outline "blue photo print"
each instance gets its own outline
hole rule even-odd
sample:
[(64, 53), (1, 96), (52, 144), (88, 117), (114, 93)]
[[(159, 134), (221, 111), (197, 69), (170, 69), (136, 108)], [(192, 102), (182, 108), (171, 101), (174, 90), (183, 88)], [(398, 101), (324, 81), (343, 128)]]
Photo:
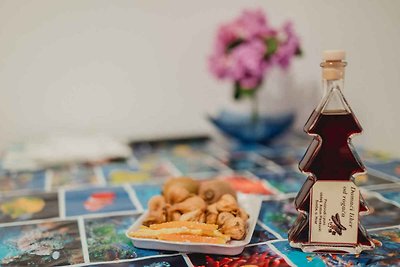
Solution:
[(400, 204), (400, 184), (394, 184), (384, 189), (382, 189), (372, 190), (380, 194), (387, 199), (391, 201), (393, 201), (399, 204)]
[(112, 162), (104, 165), (100, 167), (105, 178), (108, 179), (111, 175), (112, 172), (117, 171), (138, 171), (139, 169), (137, 162), (136, 162), (132, 160), (130, 161)]
[(267, 230), (262, 227), (259, 223), (257, 223), (254, 230), (250, 243), (252, 244), (264, 242), (277, 239), (274, 235)]
[(65, 192), (66, 216), (75, 216), (89, 214), (93, 214), (113, 212), (122, 211), (133, 211), (137, 209), (132, 203), (130, 198), (127, 192), (121, 187), (97, 187), (95, 188), (91, 188), (80, 190), (73, 190)]
[(78, 264), (85, 262), (84, 261), (78, 224), (76, 221), (65, 220), (67, 221), (49, 221), (25, 225), (0, 227), (0, 266), (60, 266)]
[(338, 254), (334, 255), (330, 254), (306, 253), (302, 252), (301, 250), (290, 247), (288, 241), (277, 241), (270, 244), (275, 247), (293, 263), (298, 266), (327, 266), (331, 267), (342, 266), (344, 267), (349, 266), (369, 266), (373, 267), (388, 266), (400, 266), (400, 244), (398, 241), (400, 237), (400, 230), (396, 228), (382, 230), (372, 231), (369, 233), (373, 239), (376, 246), (373, 250), (365, 251), (357, 255), (346, 254), (342, 255)]
[(361, 223), (368, 229), (378, 228), (399, 225), (400, 223), (400, 207), (371, 194), (364, 194), (364, 198), (370, 211), (368, 215), (360, 217)]
[(44, 191), (45, 187), (45, 179), (46, 175), (44, 171), (31, 172), (13, 173), (2, 171), (0, 174), (0, 192), (7, 192), (19, 190), (43, 191)]
[(297, 147), (279, 146), (281, 147), (269, 148), (265, 148), (265, 149), (258, 152), (259, 154), (267, 159), (272, 161), (279, 165), (297, 165), (304, 155), (306, 151), (306, 148), (302, 147)]
[(400, 160), (395, 160), (388, 162), (380, 163), (366, 162), (366, 167), (367, 165), (368, 170), (374, 171), (374, 170), (385, 175), (387, 175), (392, 178), (397, 179), (395, 178), (399, 179), (399, 183), (400, 181)]
[(267, 181), (271, 185), (276, 188), (281, 192), (286, 193), (294, 193), (299, 191), (306, 180), (307, 176), (303, 174), (299, 171), (296, 171), (292, 169), (288, 169), (281, 172), (274, 172), (263, 170), (252, 172), (259, 178)]
[(160, 184), (143, 184), (139, 185), (136, 185), (132, 186), (136, 194), (137, 198), (144, 209), (148, 209), (148, 202), (152, 197), (156, 195), (160, 195), (161, 193), (162, 188)]
[(268, 164), (267, 163), (263, 158), (257, 155), (252, 153), (242, 152), (234, 152), (219, 158), (221, 162), (226, 165), (230, 168), (235, 171), (239, 171), (250, 170), (259, 169), (264, 167)]
[(85, 227), (89, 256), (91, 262), (111, 261), (125, 259), (131, 259), (156, 255), (160, 255), (160, 251), (142, 249), (134, 247), (130, 239), (126, 237), (125, 232), (137, 219), (139, 215), (125, 215), (123, 216), (108, 216), (106, 217), (89, 219), (85, 220)]
[(297, 217), (298, 213), (294, 207), (293, 198), (285, 198), (283, 199), (272, 199), (263, 201), (259, 215), (259, 220), (282, 238), (286, 238), (289, 230), (292, 225)]
[(113, 263), (109, 263), (92, 265), (91, 266), (98, 267), (102, 266), (107, 267), (176, 267), (184, 267), (188, 266), (185, 260), (182, 255), (176, 255), (174, 256), (168, 256), (156, 257), (148, 258), (140, 260), (141, 259), (128, 262)]

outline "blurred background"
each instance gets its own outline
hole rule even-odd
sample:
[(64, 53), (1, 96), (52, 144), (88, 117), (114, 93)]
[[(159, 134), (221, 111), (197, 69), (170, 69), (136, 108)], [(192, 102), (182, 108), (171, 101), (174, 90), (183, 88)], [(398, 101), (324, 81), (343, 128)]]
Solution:
[(56, 133), (106, 133), (124, 140), (215, 133), (214, 129), (205, 116), (213, 113), (223, 106), (234, 106), (230, 82), (219, 82), (208, 72), (207, 59), (211, 53), (217, 28), (220, 24), (237, 16), (245, 8), (260, 8), (266, 12), (271, 24), (278, 26), (287, 20), (292, 20), (301, 41), (303, 56), (295, 60), (284, 76), (279, 69), (268, 75), (267, 90), (263, 90), (259, 107), (271, 113), (293, 110), (297, 113), (295, 128), (300, 130), (321, 96), (320, 77), (321, 52), (326, 49), (346, 49), (349, 64), (346, 70), (345, 95), (364, 128), (364, 134), (354, 139), (355, 143), (373, 149), (384, 150), (400, 155), (400, 144), (398, 138), (400, 131), (400, 94), (399, 90), (400, 80), (400, 2), (395, 0), (367, 1), (264, 1), (185, 1), (181, 0), (163, 1), (89, 1), (68, 0), (58, 1), (24, 1), (0, 0), (0, 148), (4, 148), (8, 143)]

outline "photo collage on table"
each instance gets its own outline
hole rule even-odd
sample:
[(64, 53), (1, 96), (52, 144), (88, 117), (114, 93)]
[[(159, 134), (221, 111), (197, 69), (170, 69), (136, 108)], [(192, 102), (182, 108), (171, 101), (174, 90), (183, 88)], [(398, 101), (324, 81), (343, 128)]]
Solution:
[[(146, 142), (132, 144), (133, 156), (127, 160), (119, 160), (97, 165), (83, 164), (58, 167), (43, 171), (16, 173), (8, 173), (3, 170), (0, 176), (0, 265), (30, 264), (43, 266), (85, 264), (127, 266), (143, 266), (158, 263), (162, 266), (187, 266), (189, 262), (195, 266), (235, 266), (248, 265), (267, 266), (272, 263), (276, 266), (300, 266), (310, 262), (323, 266), (376, 264), (370, 266), (385, 266), (400, 264), (399, 260), (400, 190), (400, 161), (365, 150), (360, 153), (362, 159), (365, 155), (368, 174), (356, 175), (355, 182), (360, 188), (370, 210), (370, 215), (361, 217), (361, 222), (369, 231), (376, 242), (379, 253), (363, 252), (359, 257), (306, 254), (290, 247), (287, 241), (287, 233), (298, 214), (293, 204), (294, 199), (307, 177), (298, 171), (297, 164), (305, 150), (304, 142), (294, 142), (290, 145), (272, 147), (260, 146), (248, 148), (232, 144), (227, 150), (209, 140), (195, 140)], [(176, 254), (169, 252), (135, 248), (125, 235), (125, 231), (133, 224), (147, 207), (150, 197), (161, 194), (163, 182), (169, 177), (182, 175), (202, 180), (214, 178), (227, 181), (239, 192), (259, 195), (263, 200), (257, 223), (250, 243), (240, 255), (230, 256), (199, 254)]]

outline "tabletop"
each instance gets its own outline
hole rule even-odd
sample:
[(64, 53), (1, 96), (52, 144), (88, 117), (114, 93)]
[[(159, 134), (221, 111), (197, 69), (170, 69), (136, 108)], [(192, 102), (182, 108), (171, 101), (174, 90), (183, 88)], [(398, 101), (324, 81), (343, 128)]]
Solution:
[[(400, 266), (400, 161), (385, 154), (358, 148), (358, 153), (367, 167), (368, 174), (356, 176), (356, 182), (371, 210), (370, 214), (361, 218), (362, 224), (366, 227), (377, 246), (373, 251), (367, 251), (357, 255), (340, 255), (305, 253), (290, 247), (287, 240), (287, 233), (297, 214), (292, 202), (307, 177), (298, 171), (297, 165), (310, 141), (294, 135), (284, 141), (268, 146), (257, 145), (240, 146), (232, 142), (221, 143), (205, 138), (149, 141), (132, 143), (133, 156), (127, 160), (117, 160), (97, 165), (81, 164), (62, 166), (35, 172), (9, 173), (2, 170), (0, 180), (0, 266), (58, 266), (62, 265), (125, 266), (242, 266), (246, 265), (261, 266), (360, 266)], [(181, 175), (201, 179), (216, 178), (226, 180), (237, 190), (244, 193), (259, 194), (263, 200), (257, 224), (250, 243), (239, 256), (195, 254), (150, 250), (135, 248), (125, 236), (125, 231), (147, 207), (147, 201), (154, 195), (160, 194), (162, 184), (168, 177)]]

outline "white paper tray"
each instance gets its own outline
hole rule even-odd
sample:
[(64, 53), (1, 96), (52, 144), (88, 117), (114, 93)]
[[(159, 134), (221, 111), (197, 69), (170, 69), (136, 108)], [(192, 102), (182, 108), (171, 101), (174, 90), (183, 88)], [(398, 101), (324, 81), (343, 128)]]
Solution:
[(226, 244), (191, 243), (185, 242), (175, 242), (151, 239), (137, 238), (130, 237), (128, 233), (137, 230), (141, 226), (143, 221), (147, 217), (147, 212), (140, 216), (136, 222), (126, 231), (126, 235), (132, 242), (135, 247), (149, 249), (153, 249), (175, 251), (187, 253), (192, 252), (210, 254), (236, 255), (242, 252), (247, 244), (249, 244), (256, 224), (261, 206), (261, 198), (255, 195), (243, 194), (238, 194), (238, 202), (241, 207), (244, 208), (249, 215), (248, 226), (246, 236), (244, 240), (237, 241), (235, 240), (230, 241)]

